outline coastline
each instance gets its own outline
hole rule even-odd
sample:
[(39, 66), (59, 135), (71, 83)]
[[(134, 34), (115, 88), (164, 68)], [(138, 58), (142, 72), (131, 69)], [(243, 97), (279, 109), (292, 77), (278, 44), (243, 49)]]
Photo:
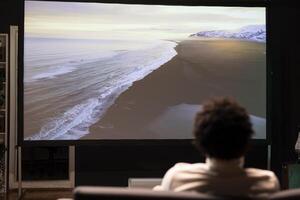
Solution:
[[(265, 95), (266, 87), (265, 79), (266, 75), (265, 62), (265, 45), (260, 43), (246, 41), (226, 40), (186, 40), (178, 43), (175, 49), (178, 53), (171, 60), (149, 74), (144, 79), (134, 82), (132, 86), (120, 95), (99, 121), (90, 127), (89, 134), (81, 139), (174, 139), (174, 135), (177, 139), (191, 138), (191, 133), (186, 132), (177, 125), (178, 129), (174, 129), (178, 123), (175, 118), (168, 121), (164, 126), (172, 128), (177, 133), (171, 132), (159, 133), (151, 128), (152, 124), (159, 119), (169, 109), (182, 104), (190, 104), (195, 105), (200, 104), (209, 97), (218, 96), (232, 96), (248, 109), (250, 114), (265, 118)], [(219, 59), (211, 59), (217, 57)]]
[[(177, 54), (174, 48), (178, 43), (161, 41), (153, 45), (153, 42), (146, 42), (144, 48), (137, 50), (127, 51), (119, 53), (111, 59), (87, 60), (81, 60), (85, 62), (73, 62), (77, 65), (77, 69), (63, 75), (56, 76), (48, 71), (54, 70), (46, 67), (46, 72), (41, 74), (46, 74), (51, 76), (44, 77), (40, 80), (30, 82), (25, 88), (25, 94), (27, 94), (25, 102), (25, 109), (26, 118), (24, 119), (25, 125), (25, 140), (75, 140), (80, 138), (89, 133), (88, 128), (99, 119), (106, 110), (115, 100), (118, 96), (130, 87), (133, 82), (140, 80), (159, 67), (170, 60)], [(62, 70), (66, 66), (68, 67), (71, 62), (63, 63), (59, 67), (53, 66)], [(49, 58), (45, 55), (45, 59)]]

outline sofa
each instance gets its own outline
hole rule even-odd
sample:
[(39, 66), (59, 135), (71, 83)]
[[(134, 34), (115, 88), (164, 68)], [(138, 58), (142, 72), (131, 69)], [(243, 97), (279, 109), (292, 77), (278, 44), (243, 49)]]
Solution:
[[(87, 187), (81, 186), (74, 189), (74, 200), (233, 200), (242, 199), (249, 200), (253, 198), (227, 196), (217, 196), (205, 194), (189, 192), (178, 192), (154, 191), (146, 189), (132, 189), (116, 187)], [(276, 193), (270, 196), (267, 200), (300, 200), (300, 189), (294, 189), (292, 190), (287, 190)], [(259, 198), (254, 198), (255, 199), (261, 199)]]

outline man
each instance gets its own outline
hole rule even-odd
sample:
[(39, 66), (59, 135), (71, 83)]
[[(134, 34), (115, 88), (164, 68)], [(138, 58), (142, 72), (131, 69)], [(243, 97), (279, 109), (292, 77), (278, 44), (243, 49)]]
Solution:
[(226, 196), (235, 196), (264, 197), (279, 190), (279, 183), (274, 173), (270, 171), (252, 168), (243, 168), (244, 160), (244, 156), (248, 148), (251, 137), (253, 133), (252, 125), (246, 110), (233, 100), (228, 98), (221, 98), (219, 99), (214, 99), (204, 104), (202, 111), (196, 115), (194, 128), (195, 144), (206, 155), (206, 162), (193, 164), (179, 163), (170, 169), (165, 175), (160, 186), (156, 186), (154, 190), (189, 191), (194, 191), (211, 194)]

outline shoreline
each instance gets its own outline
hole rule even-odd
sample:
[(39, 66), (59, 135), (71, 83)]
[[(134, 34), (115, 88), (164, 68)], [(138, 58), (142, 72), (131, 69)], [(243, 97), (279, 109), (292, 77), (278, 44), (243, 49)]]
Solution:
[[(25, 126), (27, 133), (32, 133), (32, 131), (37, 134), (28, 134), (28, 138), (35, 138), (35, 140), (61, 139), (67, 137), (74, 140), (81, 138), (75, 133), (80, 133), (88, 132), (88, 127), (92, 124), (94, 120), (98, 120), (109, 106), (116, 98), (135, 82), (142, 79), (156, 69), (173, 58), (177, 54), (174, 48), (178, 43), (162, 41), (157, 47), (146, 48), (139, 52), (130, 51), (124, 57), (119, 53), (120, 58), (117, 62), (111, 60), (102, 60), (95, 62), (83, 63), (78, 69), (71, 72), (64, 76), (60, 76), (53, 79), (46, 79), (42, 82), (43, 86), (34, 83), (27, 87), (26, 91), (31, 93), (31, 100), (27, 98), (27, 103), (31, 103), (38, 101), (38, 105), (27, 106), (27, 112), (26, 125), (30, 123), (32, 126)], [(105, 70), (114, 70), (118, 78), (115, 78), (103, 83), (99, 83), (101, 79), (108, 79), (110, 75), (102, 75)], [(35, 109), (37, 109), (41, 106), (52, 105), (52, 108), (45, 108), (45, 112), (31, 112)], [(85, 91), (73, 87), (79, 83), (81, 87), (85, 85), (88, 90)], [(92, 106), (88, 102), (93, 100), (93, 110), (88, 108)], [(104, 93), (100, 93), (99, 89), (107, 88)], [(57, 102), (57, 98), (64, 98), (63, 102)], [(83, 118), (75, 115), (84, 115), (85, 112), (87, 116)], [(45, 90), (50, 90), (49, 94), (43, 94)], [(59, 94), (55, 87), (59, 84)], [(101, 66), (106, 66), (107, 69), (102, 70)], [(103, 87), (104, 84), (112, 86), (110, 87)], [(126, 63), (127, 59), (133, 63)], [(86, 73), (86, 77), (81, 75)], [(57, 113), (57, 107), (60, 107)], [(67, 130), (63, 127), (69, 127)], [(81, 112), (77, 113), (80, 108)], [(48, 101), (44, 100), (48, 97)], [(70, 98), (71, 95), (75, 98)], [(117, 81), (118, 85), (115, 84)]]
[[(265, 45), (252, 41), (220, 40), (185, 40), (177, 44), (175, 49), (177, 53), (172, 59), (155, 70), (142, 79), (134, 82), (131, 86), (119, 96), (99, 121), (90, 127), (90, 133), (81, 139), (172, 139), (172, 135), (166, 135), (156, 133), (149, 128), (149, 124), (156, 120), (169, 108), (183, 103), (192, 104), (200, 104), (206, 99), (213, 96), (233, 96), (253, 114), (264, 118), (266, 114), (264, 106), (265, 100), (265, 85), (260, 86), (265, 82), (265, 55), (262, 54), (265, 49)], [(188, 137), (189, 133), (181, 133), (183, 138)], [(217, 55), (220, 59), (210, 59)], [(257, 102), (253, 102), (255, 98), (256, 95)], [(261, 50), (261, 55), (256, 51)], [(224, 71), (224, 65), (228, 66)], [(251, 95), (254, 98), (246, 98)], [(256, 77), (258, 71), (260, 75)], [(260, 91), (256, 90), (260, 87)], [(236, 49), (240, 50), (238, 53)]]

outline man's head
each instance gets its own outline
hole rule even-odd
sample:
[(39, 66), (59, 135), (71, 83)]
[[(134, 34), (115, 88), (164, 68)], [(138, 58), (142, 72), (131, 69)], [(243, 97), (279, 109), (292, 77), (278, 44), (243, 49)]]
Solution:
[(253, 133), (252, 125), (250, 121), (249, 116), (246, 110), (233, 100), (229, 98), (220, 98), (216, 99), (213, 99), (204, 104), (202, 111), (197, 114), (195, 119), (195, 123), (194, 132), (196, 145), (208, 156), (214, 158), (226, 160), (239, 158), (245, 154), (250, 139)]

